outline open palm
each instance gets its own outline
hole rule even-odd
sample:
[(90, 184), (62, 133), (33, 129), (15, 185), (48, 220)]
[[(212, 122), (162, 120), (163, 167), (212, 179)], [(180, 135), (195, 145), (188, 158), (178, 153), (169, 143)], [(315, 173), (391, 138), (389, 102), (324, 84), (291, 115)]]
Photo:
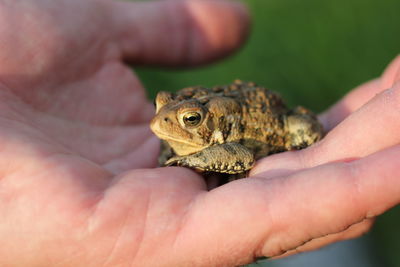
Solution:
[[(149, 131), (148, 121), (154, 112), (138, 79), (124, 62), (171, 65), (200, 64), (227, 54), (239, 45), (246, 32), (246, 14), (241, 6), (222, 2), (216, 3), (174, 2), (132, 3), (97, 1), (21, 1), (0, 1), (0, 47), (0, 107), (0, 135), (3, 145), (1, 151), (1, 211), (3, 219), (1, 233), (4, 246), (0, 251), (0, 263), (29, 266), (62, 262), (68, 265), (97, 266), (102, 263), (129, 263), (133, 258), (155, 252), (154, 240), (149, 240), (152, 248), (141, 245), (146, 234), (149, 205), (173, 195), (177, 198), (159, 202), (177, 213), (183, 213), (192, 199), (184, 196), (190, 193), (190, 186), (201, 185), (201, 180), (192, 173), (183, 171), (181, 176), (160, 179), (160, 170), (138, 170), (117, 176), (124, 171), (156, 166), (159, 143)], [(166, 233), (176, 231), (181, 222), (164, 220), (156, 223), (157, 228), (166, 227)], [(204, 13), (218, 14), (214, 20), (204, 20)], [(169, 231), (167, 221), (172, 225)]]
[[(359, 235), (371, 225), (369, 218), (394, 205), (399, 198), (380, 195), (366, 185), (355, 188), (344, 170), (342, 179), (330, 173), (330, 166), (285, 172), (273, 170), (267, 162), (259, 164), (253, 173), (256, 178), (237, 181), (208, 192), (202, 178), (190, 170), (182, 168), (155, 168), (159, 142), (150, 133), (147, 123), (153, 111), (137, 78), (124, 62), (173, 66), (202, 64), (222, 56), (237, 48), (245, 37), (248, 21), (246, 13), (240, 5), (223, 1), (196, 1), (122, 2), (94, 0), (34, 0), (30, 1), (0, 1), (0, 212), (2, 220), (0, 226), (0, 266), (232, 266), (246, 263), (261, 255), (274, 256), (303, 249), (310, 249), (337, 240)], [(376, 182), (378, 187), (399, 195), (396, 187)], [(322, 173), (331, 178), (328, 187), (317, 177)], [(380, 201), (375, 210), (373, 203), (363, 201), (374, 197)], [(350, 192), (355, 194), (350, 197), (355, 205), (348, 205)], [(283, 156), (270, 159), (280, 162)], [(372, 160), (367, 158), (363, 165)], [(342, 208), (338, 214), (333, 211)]]

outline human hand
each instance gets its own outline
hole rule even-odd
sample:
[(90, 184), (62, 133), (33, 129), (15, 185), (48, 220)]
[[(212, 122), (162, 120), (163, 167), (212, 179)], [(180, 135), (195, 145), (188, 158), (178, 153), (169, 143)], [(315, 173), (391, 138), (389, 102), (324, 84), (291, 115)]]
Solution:
[[(329, 132), (322, 141), (304, 150), (283, 153), (271, 156), (260, 161), (250, 174), (256, 177), (276, 178), (288, 188), (288, 192), (281, 191), (282, 205), (287, 204), (286, 208), (273, 215), (283, 220), (287, 215), (287, 227), (297, 225), (297, 229), (287, 234), (298, 236), (305, 242), (294, 245), (280, 244), (285, 255), (314, 249), (333, 242), (359, 236), (370, 229), (373, 222), (373, 218), (400, 203), (400, 181), (399, 177), (400, 155), (399, 137), (400, 123), (400, 55), (389, 66), (381, 77), (362, 85), (351, 92), (329, 110), (319, 117)], [(290, 212), (296, 217), (290, 218)]]
[[(398, 179), (387, 174), (382, 181), (369, 174), (362, 181), (345, 178), (351, 164), (325, 165), (280, 176), (257, 172), (270, 165), (261, 163), (254, 172), (255, 178), (236, 181), (208, 192), (201, 177), (184, 168), (142, 169), (154, 166), (158, 151), (158, 141), (151, 136), (146, 123), (152, 112), (138, 80), (121, 61), (169, 65), (198, 64), (218, 57), (236, 47), (243, 38), (246, 18), (241, 9), (220, 1), (121, 3), (97, 1), (4, 1), (0, 3), (0, 82), (0, 136), (1, 140), (0, 181), (1, 241), (0, 266), (100, 266), (132, 265), (141, 266), (232, 266), (246, 263), (258, 256), (273, 256), (295, 248), (314, 237), (313, 245), (323, 236), (338, 232), (353, 224), (355, 219), (377, 214), (398, 202)], [(377, 154), (358, 161), (358, 166), (375, 167)], [(379, 172), (389, 174), (395, 167), (394, 162), (384, 161)], [(354, 181), (358, 181), (358, 191), (353, 191)], [(348, 237), (345, 230), (339, 237)], [(321, 172), (328, 177), (320, 179)]]
[[(181, 255), (178, 233), (184, 223), (189, 206), (205, 190), (200, 177), (185, 169), (139, 169), (155, 166), (160, 142), (148, 130), (148, 120), (154, 113), (137, 78), (122, 61), (127, 61), (137, 64), (155, 64), (171, 66), (202, 64), (228, 54), (240, 45), (245, 37), (249, 19), (241, 5), (224, 1), (167, 1), (134, 3), (109, 1), (36, 0), (32, 1), (0, 1), (0, 187), (1, 237), (0, 266), (109, 266), (137, 264), (142, 266), (183, 263), (185, 257), (196, 261), (195, 254)], [(176, 247), (171, 246), (176, 239)]]

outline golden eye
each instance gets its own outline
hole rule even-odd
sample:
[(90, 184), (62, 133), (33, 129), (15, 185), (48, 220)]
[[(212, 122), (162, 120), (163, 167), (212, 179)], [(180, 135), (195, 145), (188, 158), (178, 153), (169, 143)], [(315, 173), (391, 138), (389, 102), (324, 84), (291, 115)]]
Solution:
[(200, 123), (202, 118), (200, 113), (196, 112), (189, 112), (183, 116), (183, 121), (186, 126), (196, 126)]

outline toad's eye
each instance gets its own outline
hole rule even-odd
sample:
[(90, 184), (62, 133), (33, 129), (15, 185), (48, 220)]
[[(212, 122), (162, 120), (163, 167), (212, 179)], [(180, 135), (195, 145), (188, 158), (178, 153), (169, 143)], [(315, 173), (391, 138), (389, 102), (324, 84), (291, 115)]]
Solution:
[(202, 118), (200, 113), (196, 112), (187, 112), (183, 117), (183, 121), (186, 126), (198, 126), (196, 125), (200, 124)]

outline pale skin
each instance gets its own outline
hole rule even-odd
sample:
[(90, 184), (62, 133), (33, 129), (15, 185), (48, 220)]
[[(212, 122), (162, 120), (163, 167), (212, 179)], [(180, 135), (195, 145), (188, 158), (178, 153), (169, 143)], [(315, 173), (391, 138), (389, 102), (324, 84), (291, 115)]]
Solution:
[(248, 18), (242, 6), (224, 1), (168, 1), (137, 3), (91, 0), (39, 0), (23, 1), (1, 0), (0, 5), (0, 165), (0, 266), (232, 266), (248, 263), (258, 256), (278, 256), (317, 248), (335, 241), (359, 236), (371, 227), (371, 220), (400, 202), (400, 180), (398, 174), (400, 163), (399, 129), (400, 85), (400, 57), (395, 61), (380, 78), (357, 88), (321, 117), (331, 131), (322, 142), (301, 152), (288, 152), (259, 161), (250, 178), (233, 182), (208, 192), (202, 178), (191, 170), (178, 167), (155, 168), (160, 145), (147, 126), (154, 111), (146, 99), (143, 88), (138, 79), (123, 62), (176, 66), (201, 64), (226, 55), (240, 45), (246, 34)]

